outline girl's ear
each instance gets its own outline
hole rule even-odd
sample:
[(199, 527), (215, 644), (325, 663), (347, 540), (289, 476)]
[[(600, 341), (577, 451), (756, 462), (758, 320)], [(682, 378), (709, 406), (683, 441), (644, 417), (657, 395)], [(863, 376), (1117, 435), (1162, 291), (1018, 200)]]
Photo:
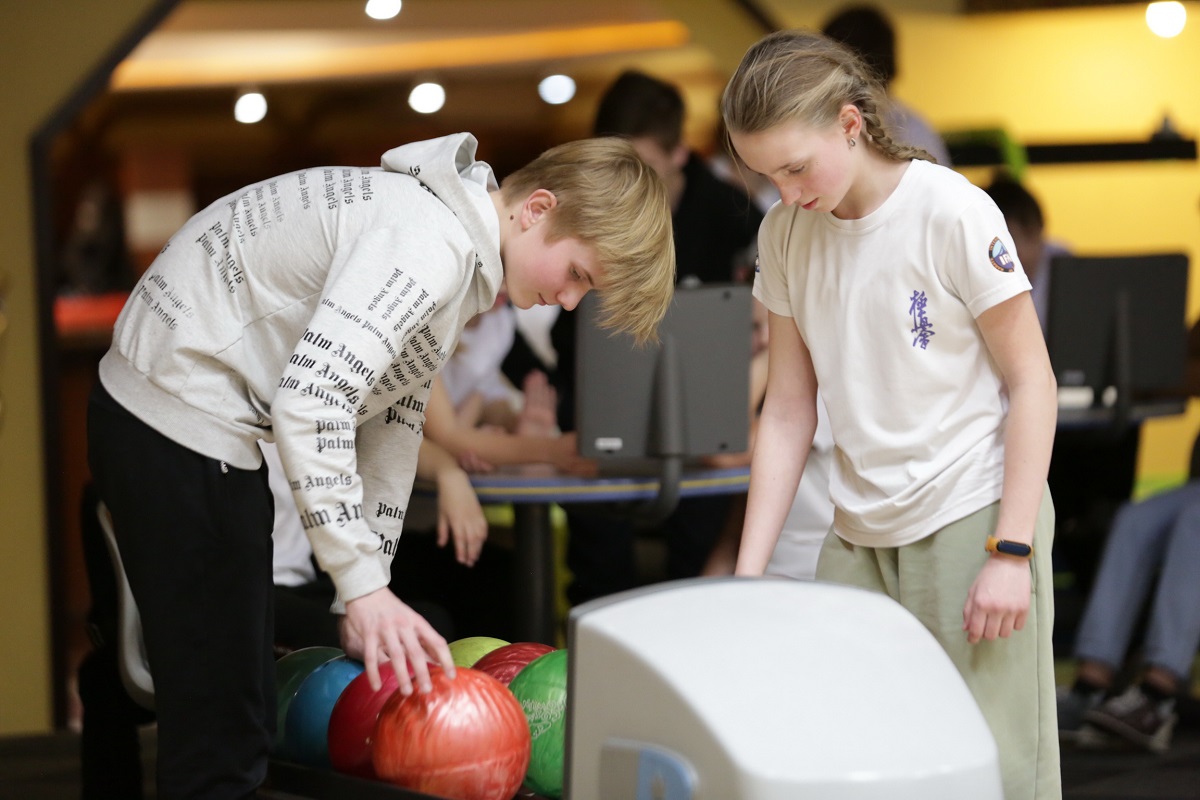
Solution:
[(854, 104), (846, 104), (840, 109), (838, 120), (839, 125), (844, 135), (848, 138), (859, 138), (863, 129), (863, 122), (861, 109)]
[(557, 206), (557, 199), (553, 192), (545, 189), (537, 189), (528, 196), (522, 205), (521, 212), (521, 220), (522, 228), (526, 229), (543, 217), (545, 213)]

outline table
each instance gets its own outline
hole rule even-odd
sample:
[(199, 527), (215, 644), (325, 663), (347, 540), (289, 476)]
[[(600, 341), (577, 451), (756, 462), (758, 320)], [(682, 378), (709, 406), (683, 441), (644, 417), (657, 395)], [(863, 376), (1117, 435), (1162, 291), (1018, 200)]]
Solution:
[(1182, 414), (1187, 410), (1187, 399), (1176, 397), (1149, 401), (1138, 401), (1130, 404), (1126, 412), (1124, 421), (1118, 418), (1119, 410), (1115, 407), (1090, 406), (1081, 408), (1064, 405), (1058, 406), (1057, 424), (1060, 429), (1093, 429), (1109, 427), (1119, 423), (1130, 424), (1139, 424), (1151, 419)]
[[(555, 645), (557, 641), (555, 613), (555, 568), (550, 513), (551, 504), (614, 502), (649, 500), (658, 495), (659, 478), (644, 475), (586, 478), (562, 475), (545, 468), (532, 467), (472, 476), (471, 480), (481, 504), (510, 503), (514, 507), (516, 624), (519, 641), (535, 641)], [(727, 469), (685, 469), (680, 482), (680, 497), (746, 493), (749, 485), (749, 467)]]

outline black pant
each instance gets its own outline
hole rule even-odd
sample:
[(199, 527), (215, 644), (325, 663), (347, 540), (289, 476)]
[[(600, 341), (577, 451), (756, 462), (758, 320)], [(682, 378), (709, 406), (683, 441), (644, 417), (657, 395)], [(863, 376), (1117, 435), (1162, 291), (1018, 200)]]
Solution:
[(99, 494), (111, 512), (120, 552), (141, 617), (149, 666), (154, 677), (158, 735), (157, 790), (159, 798), (239, 798), (251, 796), (265, 777), (275, 718), (272, 576), (273, 505), (264, 467), (256, 471), (240, 470), (182, 447), (132, 416), (98, 385), (89, 404), (89, 461)]

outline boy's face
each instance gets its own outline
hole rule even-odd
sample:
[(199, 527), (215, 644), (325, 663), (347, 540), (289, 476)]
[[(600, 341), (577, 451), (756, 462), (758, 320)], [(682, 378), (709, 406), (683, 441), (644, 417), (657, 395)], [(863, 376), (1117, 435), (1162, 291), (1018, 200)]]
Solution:
[(505, 286), (512, 303), (519, 308), (525, 309), (537, 305), (559, 305), (568, 310), (573, 310), (588, 291), (602, 285), (602, 276), (592, 247), (573, 237), (567, 237), (550, 242), (546, 239), (550, 228), (549, 208), (542, 213), (536, 213), (530, 224), (509, 242), (504, 255)]

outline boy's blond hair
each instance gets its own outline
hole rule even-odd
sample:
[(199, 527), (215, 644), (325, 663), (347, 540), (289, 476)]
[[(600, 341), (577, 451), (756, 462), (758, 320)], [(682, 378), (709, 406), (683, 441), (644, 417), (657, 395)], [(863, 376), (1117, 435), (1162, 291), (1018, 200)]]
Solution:
[(673, 295), (675, 256), (668, 194), (658, 175), (640, 159), (628, 141), (615, 138), (592, 138), (557, 145), (506, 178), (501, 187), (504, 202), (514, 202), (540, 188), (553, 192), (558, 202), (551, 214), (548, 242), (574, 236), (594, 249), (603, 278), (600, 290), (602, 326), (628, 333), (640, 344), (656, 339), (657, 327), (667, 311)]

